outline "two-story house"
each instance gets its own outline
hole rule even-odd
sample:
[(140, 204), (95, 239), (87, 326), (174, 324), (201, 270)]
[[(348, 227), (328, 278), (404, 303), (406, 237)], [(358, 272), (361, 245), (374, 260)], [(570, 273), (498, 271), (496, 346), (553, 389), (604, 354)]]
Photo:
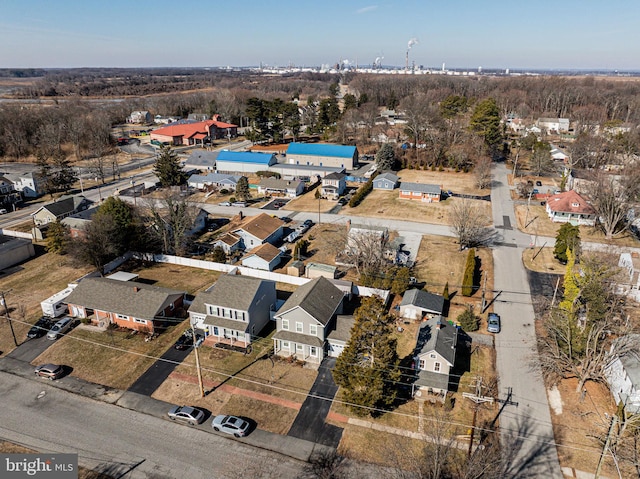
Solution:
[(252, 249), (257, 246), (267, 242), (272, 244), (282, 237), (284, 222), (278, 218), (275, 218), (267, 214), (263, 213), (256, 216), (246, 218), (243, 224), (232, 232), (241, 238), (243, 249)]
[(231, 275), (222, 275), (214, 285), (207, 290), (197, 294), (189, 309), (190, 320), (193, 327), (203, 330), (205, 334), (204, 344), (213, 345), (217, 343), (222, 343), (247, 348), (271, 319), (271, 315), (276, 306), (276, 291), (275, 282), (247, 276)]
[(322, 180), (320, 192), (321, 196), (330, 199), (337, 200), (344, 192), (346, 188), (346, 175), (342, 173), (333, 172), (321, 178)]
[(444, 402), (446, 394), (450, 389), (450, 373), (454, 366), (458, 344), (458, 327), (449, 324), (441, 317), (434, 317), (422, 323), (418, 331), (414, 356), (416, 375), (416, 379), (413, 385), (414, 396), (419, 399), (431, 399), (436, 398)]
[(274, 343), (274, 354), (285, 357), (294, 357), (312, 364), (319, 364), (325, 356), (325, 348), (328, 334), (332, 330), (337, 315), (342, 313), (342, 307), (343, 293), (327, 279), (322, 276), (300, 286), (287, 300), (274, 316), (277, 331), (273, 337)]

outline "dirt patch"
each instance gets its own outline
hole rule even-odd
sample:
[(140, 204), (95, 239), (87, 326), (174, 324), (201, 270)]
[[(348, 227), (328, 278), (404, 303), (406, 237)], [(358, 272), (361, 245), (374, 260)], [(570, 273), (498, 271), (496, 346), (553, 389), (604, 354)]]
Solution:
[(525, 267), (530, 270), (543, 273), (564, 274), (566, 267), (553, 256), (554, 247), (539, 247), (526, 249), (523, 253), (523, 262)]
[[(557, 387), (562, 403), (562, 414), (557, 414), (551, 411), (551, 417), (556, 441), (559, 445), (558, 450), (560, 462), (563, 467), (572, 467), (577, 470), (588, 471), (595, 471), (601, 451), (602, 445), (597, 439), (605, 437), (609, 426), (610, 415), (615, 413), (616, 408), (610, 393), (605, 385), (588, 382), (583, 393), (576, 392), (577, 382), (574, 378), (560, 382)], [(618, 477), (615, 467), (610, 457), (607, 457), (604, 464), (603, 475), (610, 477)]]

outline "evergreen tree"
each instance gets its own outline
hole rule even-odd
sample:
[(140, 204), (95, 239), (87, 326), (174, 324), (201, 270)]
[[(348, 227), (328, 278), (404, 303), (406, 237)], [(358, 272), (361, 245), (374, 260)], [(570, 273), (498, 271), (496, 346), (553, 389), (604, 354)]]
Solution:
[(576, 274), (574, 273), (575, 261), (575, 257), (570, 247), (566, 251), (567, 261), (564, 279), (564, 295), (563, 300), (559, 303), (559, 308), (571, 316), (574, 316), (576, 309), (576, 302), (579, 296), (580, 292), (576, 279)]
[(372, 413), (374, 408), (382, 408), (390, 406), (396, 398), (397, 382), (400, 378), (399, 361), (396, 349), (396, 340), (393, 334), (394, 319), (389, 315), (382, 300), (378, 296), (365, 297), (354, 315), (355, 321), (350, 338), (343, 352), (338, 358), (332, 372), (335, 382), (344, 389), (343, 398), (357, 415)]
[(216, 246), (213, 250), (211, 254), (211, 261), (218, 263), (226, 263), (227, 259), (227, 256), (225, 252), (220, 246)]
[(497, 151), (503, 140), (500, 125), (500, 112), (496, 102), (493, 98), (487, 98), (477, 104), (471, 117), (470, 122), (471, 129), (482, 136), (485, 142), (492, 152)]
[(375, 156), (375, 162), (378, 171), (393, 170), (396, 164), (395, 152), (392, 145), (388, 143), (384, 143), (378, 151)]
[(468, 332), (477, 331), (479, 328), (479, 323), (478, 318), (473, 312), (471, 308), (468, 308), (460, 314), (456, 319), (464, 331)]
[(236, 187), (236, 197), (241, 200), (245, 201), (252, 197), (251, 196), (249, 185), (247, 177), (243, 176), (238, 180)]
[(558, 231), (554, 248), (554, 257), (564, 264), (567, 264), (567, 248), (571, 249), (575, 256), (579, 256), (580, 246), (580, 233), (578, 225), (573, 225), (569, 223), (564, 223)]
[(179, 162), (178, 156), (170, 147), (162, 146), (154, 167), (154, 172), (158, 178), (162, 186), (176, 186), (185, 183), (186, 179)]
[(69, 239), (69, 233), (67, 228), (58, 220), (55, 222), (50, 224), (47, 230), (46, 237), (46, 248), (47, 252), (57, 253), (58, 254), (63, 255), (67, 252), (67, 248)]
[(112, 217), (115, 227), (112, 233), (112, 239), (120, 255), (130, 249), (130, 246), (135, 242), (138, 224), (134, 211), (134, 207), (130, 204), (117, 197), (110, 196), (100, 205), (96, 213), (98, 217), (106, 215)]
[(53, 169), (54, 167), (53, 181), (55, 188), (59, 191), (68, 191), (78, 179), (78, 175), (71, 165), (70, 161), (61, 153), (53, 158)]
[(444, 289), (442, 295), (445, 301), (449, 301), (450, 297), (449, 296), (449, 286), (448, 281), (447, 281), (444, 287)]

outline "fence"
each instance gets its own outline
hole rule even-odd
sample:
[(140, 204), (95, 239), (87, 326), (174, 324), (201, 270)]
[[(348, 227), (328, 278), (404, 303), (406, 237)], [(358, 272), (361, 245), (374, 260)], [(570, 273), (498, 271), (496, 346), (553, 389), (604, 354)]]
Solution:
[(11, 230), (0, 229), (0, 234), (2, 235), (21, 238), (29, 239), (33, 240), (33, 234), (29, 232), (23, 232)]

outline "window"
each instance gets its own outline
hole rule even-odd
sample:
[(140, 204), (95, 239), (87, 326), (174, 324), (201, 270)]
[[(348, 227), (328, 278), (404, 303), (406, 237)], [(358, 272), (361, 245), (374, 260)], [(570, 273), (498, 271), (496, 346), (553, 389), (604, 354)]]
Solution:
[(120, 320), (124, 320), (129, 321), (129, 317), (125, 315), (117, 314), (116, 313), (116, 318)]
[(430, 358), (435, 359), (436, 357), (437, 356), (433, 353), (431, 353), (430, 356)]
[(296, 351), (299, 352), (303, 352), (304, 350), (304, 345), (300, 344), (296, 344)]
[(289, 320), (287, 319), (282, 319), (282, 329), (285, 330), (289, 330)]
[(213, 334), (216, 336), (220, 335), (219, 334), (219, 330), (217, 326), (214, 326), (213, 329)]
[(147, 320), (145, 320), (134, 318), (134, 322), (136, 323), (143, 324), (147, 324)]
[(441, 363), (439, 362), (435, 362), (434, 365), (434, 371), (436, 372), (440, 372), (441, 367)]
[(282, 341), (282, 348), (285, 349), (289, 350), (290, 349), (290, 345), (289, 341)]
[(424, 359), (420, 359), (419, 362), (419, 369), (421, 370), (425, 369), (425, 361)]
[(317, 357), (317, 347), (310, 346), (310, 356)]
[(296, 332), (301, 333), (303, 333), (303, 323), (301, 322), (296, 322)]
[(313, 325), (313, 324), (309, 326), (309, 334), (313, 336), (317, 336), (317, 325)]

